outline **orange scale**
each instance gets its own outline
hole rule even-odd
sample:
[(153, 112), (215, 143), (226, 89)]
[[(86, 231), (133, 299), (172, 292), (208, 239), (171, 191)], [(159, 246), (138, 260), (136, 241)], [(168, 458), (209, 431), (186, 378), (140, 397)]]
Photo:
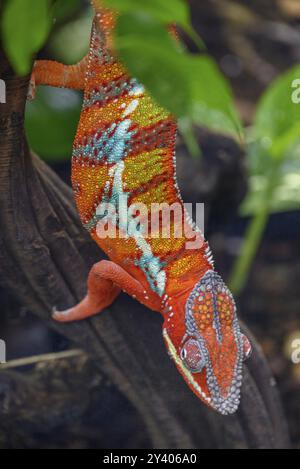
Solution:
[(120, 119), (121, 115), (120, 105), (124, 102), (123, 99), (118, 99), (117, 102), (110, 102), (107, 106), (103, 107), (99, 105), (95, 105), (85, 109), (86, 110), (82, 113), (82, 117), (79, 126), (79, 132), (86, 128), (86, 121), (88, 121), (88, 128), (99, 129), (99, 125), (105, 125), (114, 123)]
[[(87, 85), (86, 93), (90, 93), (102, 86), (105, 85), (109, 86), (110, 82), (120, 79), (123, 75), (126, 80), (127, 73), (124, 67), (119, 63), (115, 62), (111, 64), (98, 65), (94, 68), (95, 74), (90, 76)], [(99, 77), (101, 77), (101, 81), (99, 84)]]
[(72, 184), (80, 189), (75, 195), (76, 202), (80, 213), (85, 218), (87, 213), (94, 213), (96, 203), (97, 205), (101, 200), (106, 182), (109, 178), (108, 173), (108, 168), (105, 166), (99, 166), (94, 168), (90, 167), (85, 167), (73, 165), (72, 178)]
[(116, 262), (123, 264), (125, 260), (134, 260), (136, 251), (136, 243), (133, 239), (129, 239), (124, 242), (124, 239), (120, 239), (118, 234), (118, 230), (116, 230), (116, 238), (111, 237), (104, 239), (99, 238), (97, 234), (96, 228), (91, 231), (91, 235), (95, 242), (107, 253), (109, 249), (110, 254), (110, 258)]

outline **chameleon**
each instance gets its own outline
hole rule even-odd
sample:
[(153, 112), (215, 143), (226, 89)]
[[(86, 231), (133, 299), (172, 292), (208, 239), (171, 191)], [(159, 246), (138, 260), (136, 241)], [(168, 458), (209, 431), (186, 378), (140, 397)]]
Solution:
[[(82, 109), (73, 148), (72, 163), (72, 183), (75, 200), (82, 223), (107, 257), (93, 266), (88, 276), (86, 297), (76, 305), (65, 311), (53, 311), (53, 319), (62, 322), (78, 321), (97, 314), (112, 304), (122, 290), (147, 307), (163, 316), (162, 336), (168, 352), (186, 383), (196, 396), (208, 406), (223, 415), (235, 414), (240, 404), (243, 376), (243, 362), (251, 355), (251, 343), (241, 331), (237, 315), (237, 309), (232, 295), (215, 269), (211, 250), (201, 231), (187, 214), (178, 187), (176, 175), (176, 151), (177, 123), (173, 115), (159, 104), (139, 81), (130, 74), (119, 58), (114, 46), (113, 34), (117, 19), (117, 13), (107, 8), (98, 0), (91, 2), (95, 10), (89, 52), (78, 64), (67, 66), (54, 61), (36, 60), (33, 70), (29, 95), (33, 98), (38, 84), (82, 90), (84, 94)], [(171, 217), (165, 223), (159, 210), (162, 205), (181, 207), (183, 215), (179, 221), (177, 217)], [(163, 236), (158, 226), (151, 225), (153, 212), (158, 216), (157, 220), (169, 229), (169, 236)], [(145, 207), (146, 213), (134, 213), (133, 207)], [(115, 235), (105, 235), (107, 226), (115, 230)], [(195, 243), (193, 249), (186, 247), (192, 239)], [(185, 226), (184, 232), (179, 234), (180, 224)], [(123, 220), (126, 211), (127, 222)], [(152, 229), (149, 236), (149, 224)]]

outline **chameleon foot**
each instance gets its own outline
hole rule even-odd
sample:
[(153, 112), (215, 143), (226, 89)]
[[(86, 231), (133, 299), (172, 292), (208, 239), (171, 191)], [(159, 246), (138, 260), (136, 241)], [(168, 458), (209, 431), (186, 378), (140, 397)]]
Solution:
[(150, 299), (141, 284), (121, 267), (110, 261), (103, 260), (93, 266), (89, 274), (88, 281), (88, 293), (81, 303), (65, 311), (54, 311), (52, 318), (60, 322), (67, 322), (84, 319), (97, 314), (107, 307), (110, 306), (122, 290), (131, 296), (155, 311), (160, 311), (161, 303), (160, 299)]
[(118, 295), (119, 295), (120, 291), (119, 287), (111, 283), (108, 287), (106, 280), (101, 282), (102, 279), (98, 279), (98, 290), (97, 292), (89, 290), (85, 298), (77, 305), (72, 308), (62, 311), (54, 310), (52, 315), (53, 319), (59, 322), (69, 322), (82, 320), (95, 315), (99, 313), (106, 308), (111, 305)]

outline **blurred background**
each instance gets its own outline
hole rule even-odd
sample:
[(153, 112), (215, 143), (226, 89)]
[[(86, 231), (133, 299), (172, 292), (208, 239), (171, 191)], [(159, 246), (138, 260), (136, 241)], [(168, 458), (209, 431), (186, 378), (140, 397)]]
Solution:
[[(264, 122), (256, 113), (266, 93), (273, 92), (269, 85), (300, 63), (300, 0), (254, 0), (250, 2), (223, 0), (190, 0), (193, 24), (207, 47), (207, 51), (217, 62), (222, 73), (232, 87), (235, 103), (246, 130), (246, 145), (240, 145), (233, 138), (195, 126), (195, 135), (201, 148), (201, 155), (192, 157), (180, 135), (178, 141), (178, 171), (179, 185), (186, 202), (206, 202), (206, 233), (214, 254), (217, 268), (232, 285), (237, 297), (241, 317), (256, 336), (263, 349), (279, 387), (294, 447), (300, 448), (300, 364), (292, 364), (293, 341), (300, 338), (300, 158), (298, 141), (286, 151), (285, 159), (276, 175), (276, 190), (264, 192), (264, 185), (274, 172), (272, 158), (265, 155), (268, 145), (258, 145), (251, 131), (255, 122)], [(7, 353), (8, 369), (15, 369), (32, 378), (34, 386), (21, 392), (22, 399), (29, 401), (35, 394), (40, 400), (39, 414), (31, 413), (22, 416), (20, 409), (6, 421), (0, 421), (1, 445), (5, 447), (69, 447), (128, 448), (147, 447), (147, 439), (137, 415), (124, 398), (108, 382), (94, 379), (93, 365), (85, 355), (72, 351), (72, 344), (46, 327), (4, 291), (0, 289), (1, 316), (0, 321), (1, 338), (8, 344)], [(31, 147), (43, 159), (69, 184), (70, 180), (70, 157), (82, 100), (81, 93), (42, 87), (38, 91), (37, 98), (26, 106), (26, 130)], [(48, 41), (38, 56), (71, 64), (80, 60), (88, 50), (92, 13), (88, 3), (80, 0), (70, 0), (56, 9), (54, 26)], [(249, 267), (238, 265), (246, 235), (250, 245), (256, 230), (249, 234), (250, 222), (258, 216), (264, 199), (270, 197), (261, 229), (262, 237), (252, 242), (253, 256), (244, 261)], [(62, 403), (63, 398), (69, 401), (72, 410), (66, 417)], [(5, 382), (0, 390), (0, 404), (5, 410)], [(195, 44), (183, 34), (190, 52), (195, 52)], [(47, 411), (49, 404), (54, 410), (50, 421)], [(42, 356), (59, 352), (58, 359)], [(300, 117), (300, 104), (295, 109), (296, 118)], [(14, 388), (11, 375), (7, 386)], [(289, 81), (287, 85), (286, 93), (290, 93)], [(25, 359), (41, 355), (40, 359)]]

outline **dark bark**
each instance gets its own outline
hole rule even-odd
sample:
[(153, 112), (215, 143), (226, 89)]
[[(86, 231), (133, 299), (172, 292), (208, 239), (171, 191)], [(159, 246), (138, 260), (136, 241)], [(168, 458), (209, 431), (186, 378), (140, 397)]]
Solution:
[(101, 377), (92, 358), (80, 351), (71, 350), (66, 352), (38, 356), (11, 361), (3, 366), (0, 375), (0, 448), (12, 449), (59, 448), (65, 449), (116, 448), (121, 445), (122, 448), (130, 448), (136, 445), (147, 448), (150, 444), (144, 431), (143, 423), (132, 407), (109, 382)]
[(28, 80), (14, 77), (4, 58), (0, 56), (0, 71), (7, 84), (7, 105), (1, 105), (0, 132), (0, 282), (28, 308), (50, 326), (88, 352), (95, 362), (99, 375), (106, 376), (129, 400), (141, 416), (154, 448), (276, 448), (288, 446), (287, 432), (276, 389), (273, 384), (269, 370), (259, 349), (255, 343), (253, 357), (246, 366), (242, 402), (239, 412), (235, 416), (224, 418), (209, 410), (190, 392), (167, 355), (161, 336), (161, 318), (125, 296), (120, 297), (113, 307), (99, 316), (82, 322), (65, 325), (57, 324), (51, 320), (51, 310), (54, 305), (60, 309), (69, 307), (81, 298), (84, 292), (89, 267), (100, 258), (101, 254), (82, 228), (74, 206), (71, 192), (52, 171), (29, 150), (24, 133), (23, 124), (24, 110)]

